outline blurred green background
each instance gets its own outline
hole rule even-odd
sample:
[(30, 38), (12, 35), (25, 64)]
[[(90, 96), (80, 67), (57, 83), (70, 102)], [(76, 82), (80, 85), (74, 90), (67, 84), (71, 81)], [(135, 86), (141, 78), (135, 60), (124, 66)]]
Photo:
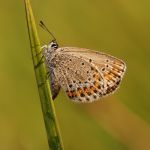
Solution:
[[(115, 94), (94, 103), (88, 104), (78, 104), (72, 103), (62, 91), (60, 93), (58, 97), (55, 101), (55, 105), (64, 144), (66, 150), (150, 150), (150, 79), (150, 12), (150, 0), (139, 1), (133, 0), (106, 0), (108, 1), (100, 0), (78, 0), (74, 1), (66, 0), (32, 0), (31, 2), (37, 25), (40, 20), (44, 21), (52, 32), (56, 36), (60, 46), (72, 46), (83, 47), (102, 51), (108, 53), (124, 60), (127, 65), (127, 71), (125, 75), (120, 88)], [(13, 1), (6, 0), (1, 2), (0, 11), (1, 24), (0, 22), (0, 70), (0, 146), (0, 150), (48, 150), (48, 146), (41, 108), (37, 90), (31, 56), (25, 16), (24, 4), (23, 0)], [(38, 27), (39, 34), (42, 44), (46, 43), (50, 41), (50, 36)]]

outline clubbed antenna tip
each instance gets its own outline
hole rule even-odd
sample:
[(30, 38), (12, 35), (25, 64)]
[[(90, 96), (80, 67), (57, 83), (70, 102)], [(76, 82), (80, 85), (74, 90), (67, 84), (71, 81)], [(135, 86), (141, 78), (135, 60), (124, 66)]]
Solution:
[(53, 38), (53, 40), (57, 41), (56, 40), (56, 39), (54, 35), (52, 34), (43, 22), (44, 21), (40, 21), (39, 26), (40, 24), (41, 29), (42, 28), (50, 34)]

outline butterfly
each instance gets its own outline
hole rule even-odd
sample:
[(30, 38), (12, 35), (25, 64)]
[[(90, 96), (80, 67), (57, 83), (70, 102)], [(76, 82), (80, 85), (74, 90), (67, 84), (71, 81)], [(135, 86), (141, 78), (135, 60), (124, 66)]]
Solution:
[(114, 92), (119, 86), (124, 74), (126, 70), (126, 64), (121, 60), (107, 54), (92, 50), (84, 48), (72, 47), (59, 47), (55, 38), (49, 44), (42, 47), (42, 52), (44, 57), (47, 70), (50, 81), (50, 86), (52, 94), (52, 98), (55, 99), (57, 96), (61, 87), (65, 91), (68, 96), (72, 101), (77, 102), (86, 103), (95, 101)]

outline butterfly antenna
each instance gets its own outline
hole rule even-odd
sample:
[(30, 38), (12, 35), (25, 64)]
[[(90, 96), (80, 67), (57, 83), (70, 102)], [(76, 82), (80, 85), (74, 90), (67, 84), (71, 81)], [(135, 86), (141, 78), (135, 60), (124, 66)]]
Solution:
[(43, 22), (44, 21), (40, 21), (39, 26), (40, 24), (40, 27), (44, 29), (46, 31), (52, 36), (54, 41), (56, 41), (56, 40), (55, 36), (51, 33)]

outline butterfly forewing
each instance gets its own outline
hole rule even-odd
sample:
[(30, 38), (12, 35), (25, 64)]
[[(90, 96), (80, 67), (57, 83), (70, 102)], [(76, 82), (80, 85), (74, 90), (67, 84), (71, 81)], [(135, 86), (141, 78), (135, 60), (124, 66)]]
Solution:
[(79, 48), (73, 47), (61, 47), (63, 48), (58, 48), (58, 52), (52, 60), (51, 63), (55, 65), (54, 69), (54, 73), (60, 85), (66, 92), (70, 99), (71, 99), (76, 102), (91, 102), (109, 94), (115, 91), (119, 84), (123, 76), (126, 67), (123, 61), (120, 60), (109, 55), (98, 52), (92, 51), (88, 49)]

